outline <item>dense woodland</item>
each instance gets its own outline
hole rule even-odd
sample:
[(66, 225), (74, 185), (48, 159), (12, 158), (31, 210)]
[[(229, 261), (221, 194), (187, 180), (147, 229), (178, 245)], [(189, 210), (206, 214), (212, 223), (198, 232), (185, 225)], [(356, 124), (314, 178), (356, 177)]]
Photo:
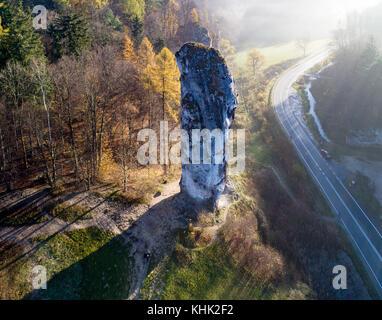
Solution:
[(349, 19), (347, 28), (337, 30), (334, 34), (334, 43), (338, 50), (334, 58), (332, 66), (323, 72), (323, 77), (313, 83), (312, 91), (318, 102), (317, 109), (325, 130), (337, 142), (344, 143), (348, 135), (353, 131), (382, 128), (382, 107), (381, 103), (382, 97), (382, 58), (380, 54), (378, 41), (371, 35), (364, 32), (360, 21), (353, 16)]
[[(191, 0), (68, 0), (22, 1), (2, 0), (0, 8), (0, 184), (3, 189), (10, 190), (32, 182), (47, 183), (54, 189), (68, 183), (89, 188), (94, 184), (112, 167), (120, 173), (114, 178), (125, 190), (130, 170), (140, 169), (136, 161), (137, 133), (142, 128), (158, 129), (160, 120), (167, 120), (173, 128), (179, 124), (180, 100), (179, 72), (173, 55), (183, 43), (193, 40), (192, 36), (207, 29), (213, 41), (219, 44), (217, 24), (204, 8), (202, 1), (197, 5)], [(48, 30), (34, 30), (32, 22), (33, 18), (32, 9), (36, 4), (45, 6), (48, 10)]]

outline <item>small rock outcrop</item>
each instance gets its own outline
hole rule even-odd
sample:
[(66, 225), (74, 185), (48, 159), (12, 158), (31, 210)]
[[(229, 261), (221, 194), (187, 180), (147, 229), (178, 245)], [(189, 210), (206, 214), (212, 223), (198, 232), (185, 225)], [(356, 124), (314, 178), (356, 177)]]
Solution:
[[(193, 43), (186, 43), (175, 56), (181, 73), (182, 95), (181, 93), (182, 113), (181, 127), (188, 133), (190, 144), (189, 154), (192, 155), (192, 130), (197, 129), (202, 130), (207, 129), (211, 132), (216, 129), (220, 129), (223, 134), (223, 161), (215, 161), (214, 154), (215, 146), (213, 141), (211, 164), (203, 163), (203, 156), (199, 164), (195, 164), (191, 156), (192, 164), (182, 163), (182, 169), (181, 190), (195, 200), (202, 202), (207, 202), (215, 204), (224, 190), (226, 182), (227, 160), (224, 148), (227, 140), (227, 134), (234, 118), (234, 113), (237, 106), (237, 98), (234, 86), (234, 82), (226, 63), (219, 51), (201, 44)], [(203, 138), (200, 142), (200, 148), (202, 149)]]

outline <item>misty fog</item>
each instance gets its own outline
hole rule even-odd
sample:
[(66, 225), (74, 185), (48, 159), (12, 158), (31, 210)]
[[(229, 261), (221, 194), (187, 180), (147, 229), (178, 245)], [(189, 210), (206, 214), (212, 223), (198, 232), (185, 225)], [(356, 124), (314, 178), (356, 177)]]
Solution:
[(329, 38), (333, 29), (345, 25), (347, 14), (357, 12), (369, 18), (364, 19), (368, 24), (365, 29), (381, 30), (380, 24), (382, 13), (382, 0), (323, 0), (319, 1), (311, 0), (208, 0), (208, 5), (213, 9), (220, 21), (220, 27), (224, 29), (224, 36), (228, 37), (236, 46), (241, 48), (253, 45), (264, 46), (284, 42), (293, 41), (299, 38), (307, 38), (311, 40)]

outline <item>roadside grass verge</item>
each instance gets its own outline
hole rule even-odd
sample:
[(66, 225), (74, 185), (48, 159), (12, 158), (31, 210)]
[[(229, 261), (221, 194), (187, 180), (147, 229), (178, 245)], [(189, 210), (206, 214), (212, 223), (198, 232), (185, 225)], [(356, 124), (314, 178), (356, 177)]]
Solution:
[[(375, 219), (374, 219), (381, 227), (382, 219), (382, 206), (379, 201), (375, 196), (376, 188), (374, 184), (369, 177), (363, 175), (358, 171), (353, 176), (348, 179), (347, 184), (349, 187), (348, 189), (351, 193), (357, 200), (362, 208), (364, 208), (368, 214), (372, 215)], [(354, 180), (356, 182), (353, 186), (351, 182)]]
[[(129, 249), (112, 233), (92, 227), (87, 229), (67, 232), (48, 237), (39, 237), (33, 241), (35, 250), (22, 257), (22, 248), (16, 247), (10, 251), (5, 250), (2, 254), (6, 255), (6, 259), (2, 261), (4, 266), (11, 264), (0, 271), (1, 275), (8, 281), (7, 286), (0, 286), (0, 296), (5, 299), (44, 299), (51, 300), (82, 299), (86, 300), (97, 299), (122, 299), (127, 297), (129, 286), (128, 278), (130, 261), (128, 257)], [(32, 290), (31, 283), (31, 271), (35, 265), (44, 266), (47, 270), (47, 290)], [(18, 256), (22, 258), (14, 261)]]
[(362, 257), (359, 256), (359, 254), (354, 247), (346, 232), (342, 227), (338, 226), (338, 230), (339, 240), (342, 246), (351, 259), (357, 271), (361, 277), (363, 281), (364, 281), (370, 295), (373, 300), (379, 300), (380, 298), (369, 275), (363, 262), (361, 261)]

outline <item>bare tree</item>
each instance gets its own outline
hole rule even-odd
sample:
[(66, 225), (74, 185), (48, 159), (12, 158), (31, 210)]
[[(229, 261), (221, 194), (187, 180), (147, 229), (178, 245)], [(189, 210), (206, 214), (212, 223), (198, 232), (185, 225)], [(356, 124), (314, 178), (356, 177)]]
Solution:
[(80, 89), (77, 82), (80, 77), (81, 69), (77, 60), (71, 57), (65, 56), (53, 67), (52, 74), (53, 72), (52, 81), (54, 86), (55, 96), (55, 101), (58, 107), (58, 113), (63, 120), (65, 126), (67, 126), (68, 134), (72, 157), (75, 176), (77, 180), (82, 178), (82, 170), (80, 166), (80, 154), (74, 126), (74, 118), (75, 118), (82, 100)]
[[(48, 97), (51, 84), (49, 71), (46, 64), (43, 60), (32, 59), (31, 68), (35, 82), (39, 89), (41, 96), (41, 101), (39, 103), (37, 99), (36, 104), (37, 109), (42, 102), (43, 110), (45, 111), (46, 119), (46, 127), (41, 120), (34, 119), (35, 125), (35, 134), (37, 143), (44, 163), (46, 176), (50, 186), (55, 187), (57, 178), (56, 161), (56, 145), (53, 139), (52, 133), (51, 112), (51, 100), (49, 96)], [(49, 158), (46, 157), (44, 146), (47, 146)], [(44, 134), (44, 127), (46, 128), (47, 132), (48, 133)], [(41, 128), (37, 127), (40, 122)], [(47, 139), (46, 143), (43, 142)]]
[(309, 45), (309, 39), (307, 38), (302, 38), (298, 40), (297, 39), (296, 46), (296, 47), (302, 50), (303, 52), (304, 57), (306, 57), (306, 53)]
[(181, 0), (179, 1), (180, 5), (180, 12), (181, 22), (184, 26), (185, 25), (189, 24), (192, 20), (192, 16), (191, 14), (193, 9), (197, 7), (196, 6), (193, 0)]

